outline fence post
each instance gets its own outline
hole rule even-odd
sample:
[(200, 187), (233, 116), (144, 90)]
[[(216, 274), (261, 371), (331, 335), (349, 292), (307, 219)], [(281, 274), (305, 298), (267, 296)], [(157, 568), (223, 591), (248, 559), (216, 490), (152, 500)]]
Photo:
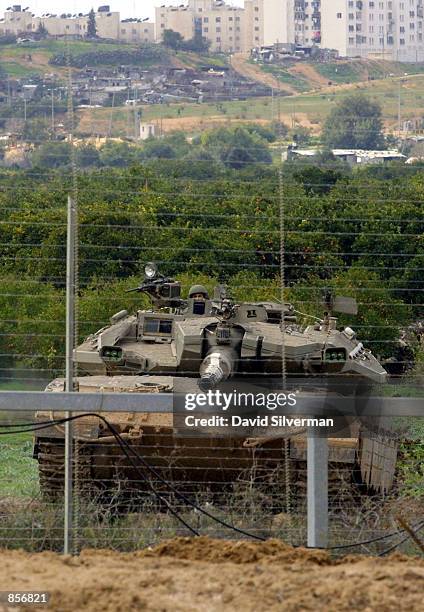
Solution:
[[(73, 358), (75, 323), (75, 233), (76, 211), (74, 200), (69, 195), (67, 210), (67, 248), (66, 271), (66, 391), (70, 392), (74, 392), (74, 371)], [(64, 554), (69, 554), (71, 549), (73, 520), (73, 481), (72, 460), (73, 426), (72, 422), (65, 422), (65, 455), (64, 476), (65, 480), (64, 485), (64, 537), (63, 550)], [(68, 410), (64, 415), (69, 418), (72, 413)]]
[(307, 543), (308, 547), (316, 547), (323, 548), (327, 547), (328, 541), (328, 439), (325, 437), (318, 437), (315, 431), (310, 427), (307, 436)]

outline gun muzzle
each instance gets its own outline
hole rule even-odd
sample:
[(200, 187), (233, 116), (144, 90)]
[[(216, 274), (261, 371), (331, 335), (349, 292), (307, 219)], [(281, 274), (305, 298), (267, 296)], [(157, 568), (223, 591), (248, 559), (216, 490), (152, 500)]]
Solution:
[(236, 352), (230, 347), (223, 347), (219, 348), (215, 347), (204, 359), (200, 367), (200, 379), (198, 383), (199, 388), (203, 391), (207, 391), (216, 388), (218, 384), (228, 379), (234, 373), (234, 367), (237, 357)]

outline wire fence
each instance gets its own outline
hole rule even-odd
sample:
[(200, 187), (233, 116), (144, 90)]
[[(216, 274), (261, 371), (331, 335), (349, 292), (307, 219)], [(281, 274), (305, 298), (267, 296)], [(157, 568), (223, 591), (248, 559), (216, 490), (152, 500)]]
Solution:
[[(75, 521), (72, 532), (74, 552), (89, 547), (131, 551), (180, 535), (206, 535), (222, 538), (262, 539), (279, 538), (296, 546), (306, 545), (307, 474), (305, 433), (248, 448), (242, 439), (186, 438), (176, 437), (169, 423), (169, 416), (162, 413), (154, 426), (146, 426), (136, 435), (135, 414), (105, 415), (102, 421), (93, 416), (75, 417), (76, 436), (73, 452)], [(0, 516), (0, 548), (61, 551), (63, 546), (64, 493), (64, 419), (57, 413), (2, 413), (0, 425)], [(398, 525), (397, 516), (405, 518), (418, 535), (424, 527), (422, 497), (418, 495), (420, 483), (405, 482), (405, 474), (413, 474), (421, 469), (424, 446), (419, 439), (397, 444), (397, 466), (391, 490), (378, 492), (366, 486), (361, 461), (361, 448), (368, 436), (362, 433), (356, 438), (329, 440), (329, 548), (336, 556), (345, 552), (384, 555), (394, 549), (417, 555), (417, 550), (404, 530)], [(373, 460), (383, 468), (387, 451), (380, 445)], [(96, 421), (102, 425), (99, 437), (91, 436)]]
[[(258, 155), (264, 146), (239, 146), (237, 164), (232, 170), (216, 163), (225, 146), (209, 144), (210, 158), (202, 159), (201, 148), (190, 142), (191, 152), (180, 169), (178, 162), (153, 155), (147, 160), (140, 154), (135, 168), (77, 168), (76, 147), (45, 156), (63, 169), (34, 168), (21, 172), (5, 171), (0, 191), (0, 389), (43, 389), (51, 379), (65, 376), (66, 199), (69, 192), (78, 201), (77, 314), (75, 345), (107, 324), (115, 311), (151, 308), (147, 299), (124, 293), (138, 283), (145, 262), (154, 259), (162, 270), (180, 280), (184, 298), (193, 283), (228, 284), (236, 300), (294, 302), (299, 329), (324, 317), (321, 297), (327, 286), (358, 298), (359, 318), (341, 320), (342, 327), (353, 324), (360, 340), (388, 367), (394, 362), (397, 370), (382, 393), (404, 397), (424, 397), (423, 351), (423, 250), (422, 181), (415, 166), (405, 166), (394, 179), (344, 169), (338, 177), (342, 165), (334, 160), (320, 160), (318, 179), (308, 163), (289, 161), (282, 165), (282, 143), (278, 137), (271, 152), (278, 161), (256, 159), (254, 166), (244, 155)], [(248, 446), (245, 440), (208, 436), (193, 438), (176, 436), (167, 415), (159, 415), (153, 425), (141, 414), (125, 414), (76, 418), (73, 451), (74, 492), (72, 537), (74, 553), (88, 547), (136, 550), (177, 535), (203, 535), (260, 540), (276, 537), (297, 546), (307, 544), (307, 449), (305, 432)], [(421, 418), (393, 422), (395, 441), (357, 427), (347, 439), (329, 439), (328, 491), (329, 547), (336, 556), (348, 552), (384, 555), (394, 550), (417, 554), (417, 549), (396, 519), (401, 515), (419, 536), (424, 528), (424, 437)], [(0, 414), (0, 544), (1, 548), (62, 551), (63, 545), (65, 459), (64, 420), (50, 412), (19, 414), (5, 411)], [(268, 109), (270, 124), (280, 118), (280, 110), (295, 103), (277, 98)], [(283, 341), (281, 362), (275, 367), (283, 382), (300, 372), (287, 370)], [(75, 133), (72, 85), (68, 83), (68, 133)], [(111, 134), (115, 108), (95, 122)], [(199, 369), (187, 367), (185, 373), (197, 377)]]

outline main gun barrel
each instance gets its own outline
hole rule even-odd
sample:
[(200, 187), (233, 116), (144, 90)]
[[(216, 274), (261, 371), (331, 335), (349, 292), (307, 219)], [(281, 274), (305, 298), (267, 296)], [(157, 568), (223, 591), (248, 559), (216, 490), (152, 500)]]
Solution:
[(226, 346), (214, 346), (203, 361), (200, 367), (200, 379), (198, 383), (199, 388), (203, 391), (205, 391), (216, 388), (218, 384), (230, 378), (234, 372), (234, 368), (237, 358), (237, 353), (232, 347)]

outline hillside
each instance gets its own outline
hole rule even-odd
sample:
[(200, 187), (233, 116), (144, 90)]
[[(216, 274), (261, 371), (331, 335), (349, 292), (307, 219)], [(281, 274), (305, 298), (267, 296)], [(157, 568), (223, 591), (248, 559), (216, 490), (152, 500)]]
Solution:
[[(354, 92), (361, 91), (370, 95), (382, 105), (386, 130), (397, 129), (398, 121), (399, 91), (399, 77), (392, 77), (387, 79), (350, 85), (328, 87), (322, 90), (282, 97), (272, 100), (268, 96), (242, 101), (231, 101), (214, 104), (153, 104), (140, 107), (143, 119), (159, 124), (164, 132), (181, 129), (191, 132), (201, 129), (234, 123), (254, 122), (269, 123), (279, 117), (287, 126), (300, 125), (310, 128), (313, 132), (318, 133), (325, 118), (332, 108), (338, 101)], [(422, 116), (422, 100), (424, 96), (424, 75), (417, 74), (402, 78), (401, 97), (401, 110), (403, 120)], [(111, 109), (85, 109), (78, 112), (79, 121), (78, 128), (81, 134), (91, 130), (99, 134), (106, 134), (111, 116)], [(111, 135), (117, 136), (123, 133), (128, 120), (128, 109), (115, 108), (113, 112), (113, 129)]]
[[(269, 89), (269, 96), (257, 95), (249, 99), (225, 99), (214, 101), (193, 102), (189, 98), (180, 103), (177, 96), (170, 96), (165, 100), (149, 99), (147, 103), (141, 100), (137, 107), (142, 118), (157, 123), (164, 132), (182, 129), (190, 133), (209, 127), (232, 123), (257, 122), (268, 123), (280, 117), (289, 127), (300, 125), (319, 133), (323, 121), (334, 104), (341, 98), (359, 89), (369, 94), (382, 104), (386, 129), (391, 130), (398, 126), (399, 94), (402, 120), (420, 117), (422, 113), (422, 101), (424, 94), (424, 64), (411, 65), (390, 62), (355, 60), (324, 63), (312, 62), (287, 62), (284, 66), (256, 64), (239, 53), (230, 59), (220, 55), (209, 56), (181, 52), (175, 54), (157, 46), (151, 46), (152, 54), (158, 56), (134, 62), (151, 80), (171, 66), (182, 69), (202, 70), (204, 66), (212, 66), (215, 70), (228, 69), (230, 62), (234, 78), (242, 77), (258, 84), (265, 93)], [(128, 53), (136, 56), (137, 48), (131, 45), (100, 42), (44, 40), (27, 46), (0, 45), (0, 72), (5, 84), (6, 78), (19, 79), (34, 75), (53, 74), (65, 83), (67, 72), (65, 57), (68, 52), (77, 60), (75, 65), (80, 68), (113, 69), (124, 63), (121, 58), (128, 59)], [(125, 97), (117, 96), (102, 108), (84, 108), (87, 104), (76, 103), (80, 108), (77, 113), (77, 135), (123, 136), (128, 132), (131, 121), (128, 107), (124, 106)], [(117, 51), (115, 63), (102, 63), (102, 58), (109, 58)], [(275, 91), (271, 101), (271, 89)], [(52, 57), (57, 59), (52, 65)]]

